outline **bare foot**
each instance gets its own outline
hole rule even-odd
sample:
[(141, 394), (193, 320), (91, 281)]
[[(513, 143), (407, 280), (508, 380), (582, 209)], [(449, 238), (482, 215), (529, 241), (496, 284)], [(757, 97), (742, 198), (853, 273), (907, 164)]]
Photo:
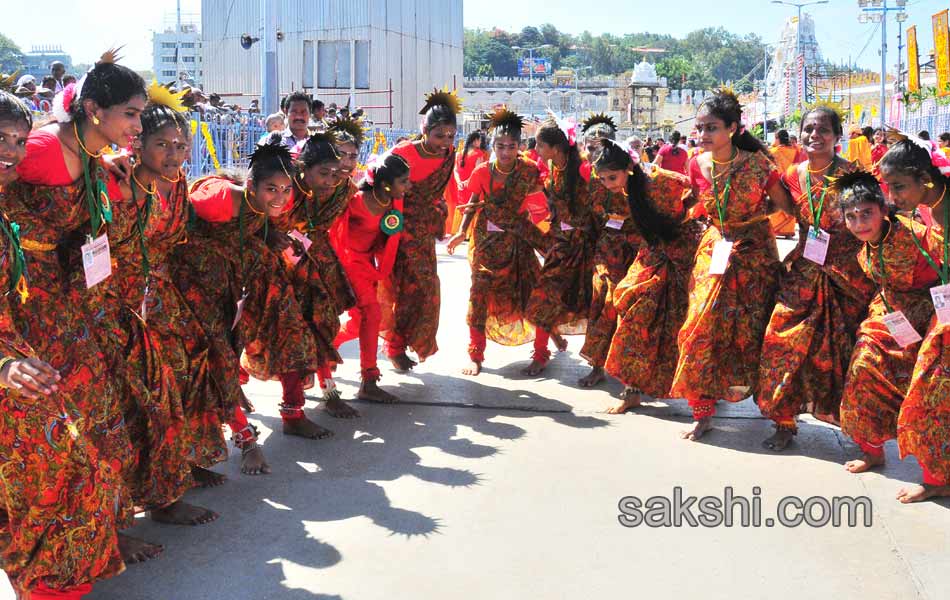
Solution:
[(592, 388), (605, 380), (605, 375), (603, 367), (592, 367), (591, 373), (581, 378), (578, 382), (578, 386), (585, 388)]
[(794, 439), (796, 434), (791, 430), (783, 428), (776, 430), (774, 434), (762, 442), (762, 445), (766, 448), (777, 452), (785, 449)]
[(192, 466), (192, 476), (196, 485), (195, 487), (207, 488), (220, 486), (226, 481), (227, 477), (225, 475), (197, 466)]
[(316, 424), (305, 417), (296, 419), (283, 421), (283, 433), (286, 435), (292, 435), (314, 440), (327, 438), (335, 435), (332, 431)]
[(462, 374), (469, 376), (476, 376), (480, 374), (482, 366), (481, 362), (472, 361), (468, 366), (462, 369)]
[(396, 396), (385, 391), (378, 387), (376, 380), (372, 379), (364, 379), (357, 394), (357, 398), (366, 401), (387, 404), (397, 403), (399, 400)]
[(389, 358), (390, 359), (396, 371), (401, 372), (409, 372), (415, 365), (416, 367), (418, 363), (409, 358), (407, 354), (403, 353)]
[(545, 370), (547, 365), (549, 361), (540, 359), (534, 358), (530, 364), (525, 368), (521, 370), (521, 374), (528, 376), (534, 376), (538, 375)]
[(845, 463), (845, 468), (852, 473), (858, 473), (865, 472), (877, 466), (885, 464), (885, 458), (883, 453), (879, 455), (863, 454), (862, 458), (849, 461)]
[(157, 557), (163, 552), (164, 548), (162, 545), (149, 543), (143, 540), (126, 535), (118, 532), (117, 536), (120, 554), (123, 560), (127, 564), (134, 564), (143, 562)]
[(622, 414), (633, 408), (641, 406), (641, 401), (640, 394), (636, 389), (626, 386), (620, 396), (621, 400), (620, 404), (610, 408), (605, 412), (608, 414)]
[(213, 511), (178, 500), (163, 508), (151, 510), (149, 513), (150, 518), (154, 521), (165, 524), (182, 525), (199, 525), (209, 523), (217, 519), (219, 515)]
[(896, 496), (899, 501), (906, 504), (923, 501), (933, 497), (941, 497), (950, 496), (950, 485), (939, 486), (924, 484), (916, 484), (909, 486), (900, 488)]
[(248, 475), (271, 474), (271, 468), (266, 461), (261, 447), (255, 442), (248, 442), (246, 446), (242, 449), (242, 463), (241, 472)]
[(324, 397), (325, 404), (324, 409), (329, 415), (336, 418), (347, 419), (357, 418), (361, 416), (359, 412), (354, 408), (345, 403), (342, 399), (338, 391), (334, 390)]
[(712, 417), (704, 417), (695, 421), (694, 421), (692, 429), (681, 432), (680, 436), (683, 439), (691, 441), (697, 441), (708, 431), (712, 428)]
[(565, 352), (568, 347), (568, 342), (559, 334), (553, 333), (549, 335), (554, 342), (556, 347), (559, 352)]

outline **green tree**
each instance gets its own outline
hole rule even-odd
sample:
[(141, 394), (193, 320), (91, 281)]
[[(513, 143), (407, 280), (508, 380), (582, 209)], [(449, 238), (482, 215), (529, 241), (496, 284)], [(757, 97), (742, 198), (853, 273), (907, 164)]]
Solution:
[(0, 32), (0, 72), (10, 74), (22, 68), (23, 66), (24, 55), (20, 48), (8, 37)]
[(676, 89), (682, 89), (684, 81), (692, 72), (694, 65), (685, 57), (681, 55), (674, 55), (663, 59), (657, 63), (657, 72), (659, 76), (667, 78), (669, 87)]

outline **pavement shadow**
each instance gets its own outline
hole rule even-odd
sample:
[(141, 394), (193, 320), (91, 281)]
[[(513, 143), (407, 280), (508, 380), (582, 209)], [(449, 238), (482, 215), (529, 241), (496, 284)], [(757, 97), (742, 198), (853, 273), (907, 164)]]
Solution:
[[(432, 494), (464, 490), (484, 483), (484, 476), (470, 469), (425, 464), (422, 458), (432, 447), (449, 456), (470, 460), (486, 460), (502, 452), (497, 443), (517, 441), (526, 435), (526, 429), (497, 419), (545, 417), (569, 427), (597, 427), (609, 425), (608, 421), (571, 414), (570, 407), (523, 390), (514, 392), (478, 383), (482, 395), (512, 395), (545, 405), (550, 411), (520, 411), (497, 407), (435, 406), (411, 403), (389, 406), (355, 402), (363, 417), (350, 420), (333, 419), (321, 410), (306, 409), (310, 418), (336, 431), (332, 439), (314, 441), (280, 435), (280, 417), (257, 414), (249, 415), (268, 435), (261, 440), (274, 473), (254, 478), (239, 473), (240, 452), (233, 449), (231, 459), (216, 469), (227, 474), (229, 481), (219, 488), (189, 491), (186, 501), (218, 511), (219, 521), (199, 527), (161, 526), (141, 517), (129, 534), (165, 545), (165, 556), (128, 569), (125, 574), (97, 585), (91, 599), (163, 600), (172, 597), (168, 585), (207, 597), (226, 597), (234, 600), (279, 598), (332, 600), (340, 596), (311, 591), (322, 570), (339, 566), (347, 557), (329, 541), (335, 524), (352, 519), (366, 519), (365, 527), (383, 529), (386, 535), (413, 538), (439, 535), (447, 525), (438, 516), (393, 503), (383, 485), (409, 476), (430, 485)], [(432, 393), (431, 388), (458, 384), (455, 378), (424, 373), (424, 383), (399, 385), (398, 392), (406, 398)]]

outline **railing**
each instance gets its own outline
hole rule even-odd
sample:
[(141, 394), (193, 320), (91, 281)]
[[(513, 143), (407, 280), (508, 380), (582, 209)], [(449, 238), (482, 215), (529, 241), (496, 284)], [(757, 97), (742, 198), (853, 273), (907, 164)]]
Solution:
[(913, 134), (923, 130), (930, 132), (932, 140), (936, 140), (937, 136), (941, 133), (950, 131), (950, 105), (938, 105), (934, 100), (927, 100), (909, 110), (905, 106), (900, 123), (901, 131)]
[[(191, 157), (186, 166), (190, 178), (195, 178), (213, 172), (219, 168), (232, 169), (246, 169), (256, 145), (266, 131), (262, 117), (255, 115), (217, 115), (211, 116), (191, 113), (191, 125), (193, 142)], [(359, 164), (364, 164), (372, 153), (381, 153), (393, 147), (400, 137), (408, 137), (418, 132), (410, 130), (375, 128), (367, 131), (367, 138), (360, 149)]]

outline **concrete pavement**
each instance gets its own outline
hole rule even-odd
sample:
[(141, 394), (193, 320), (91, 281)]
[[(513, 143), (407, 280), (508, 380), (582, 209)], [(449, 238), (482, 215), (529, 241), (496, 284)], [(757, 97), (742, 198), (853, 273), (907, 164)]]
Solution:
[[(466, 359), (468, 267), (463, 257), (448, 257), (439, 249), (443, 295), (439, 353), (409, 375), (397, 375), (384, 363), (382, 384), (406, 401), (393, 407), (357, 403), (363, 418), (338, 422), (316, 409), (307, 410), (318, 422), (337, 431), (334, 439), (314, 442), (282, 436), (276, 406), (280, 391), (278, 384), (255, 382), (248, 386), (273, 474), (259, 478), (240, 475), (238, 455), (218, 468), (230, 478), (220, 489), (192, 491), (186, 500), (218, 510), (219, 521), (200, 527), (159, 526), (141, 519), (132, 534), (166, 545), (165, 555), (98, 585), (91, 599), (156, 600), (187, 598), (227, 599), (558, 598), (682, 597), (729, 598), (941, 599), (950, 596), (950, 503), (943, 501), (903, 507), (893, 498), (898, 486), (920, 477), (914, 459), (900, 463), (894, 445), (888, 444), (888, 466), (880, 473), (849, 475), (841, 465), (859, 451), (835, 429), (806, 418), (795, 445), (779, 456), (759, 446), (772, 429), (749, 401), (721, 409), (713, 432), (698, 444), (681, 441), (677, 434), (691, 419), (683, 401), (655, 401), (632, 415), (603, 415), (621, 388), (614, 382), (589, 392), (573, 385), (586, 370), (576, 353), (583, 340), (572, 336), (569, 351), (556, 357), (541, 378), (524, 378), (518, 372), (528, 361), (530, 346), (503, 348), (490, 343), (483, 375), (469, 379), (457, 374)], [(671, 496), (678, 485), (686, 495), (723, 497), (725, 486), (761, 501), (763, 518), (773, 516), (780, 497), (867, 496), (873, 504), (871, 527), (622, 527), (617, 504), (623, 496)], [(347, 344), (339, 376), (345, 398), (354, 396), (358, 376), (357, 347)]]

